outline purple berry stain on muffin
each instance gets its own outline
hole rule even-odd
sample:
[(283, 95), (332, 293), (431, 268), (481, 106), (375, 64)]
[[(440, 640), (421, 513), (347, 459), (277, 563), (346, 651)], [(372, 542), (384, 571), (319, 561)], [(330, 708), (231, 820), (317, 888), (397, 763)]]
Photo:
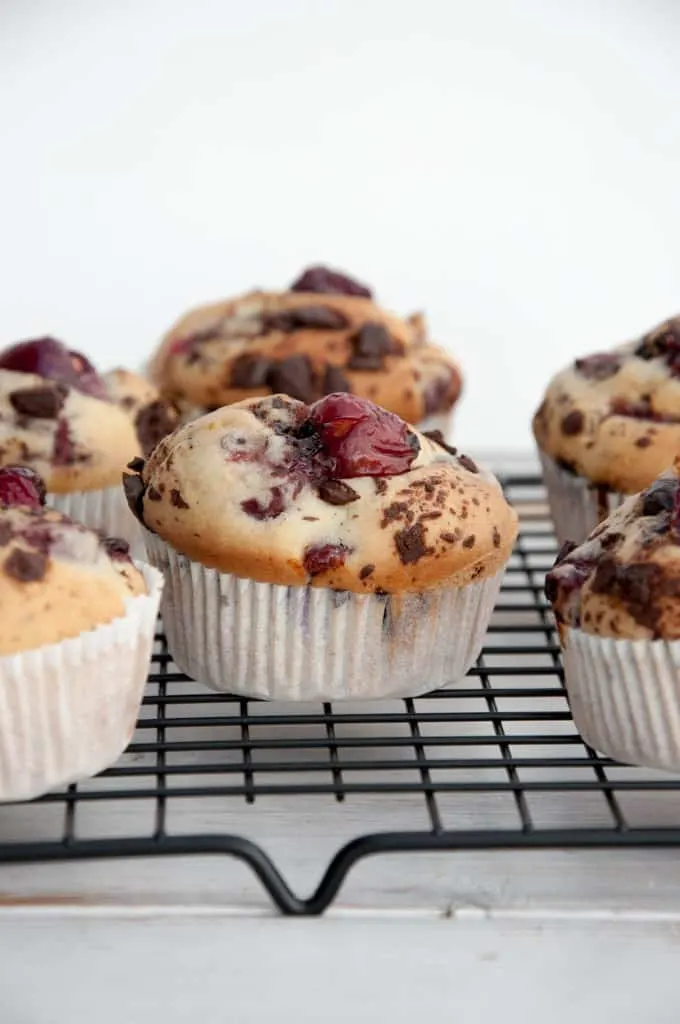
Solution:
[(42, 478), (33, 470), (27, 467), (19, 466), (8, 466), (0, 469), (0, 505), (7, 507), (20, 506), (35, 508), (39, 508), (44, 505), (46, 490)]

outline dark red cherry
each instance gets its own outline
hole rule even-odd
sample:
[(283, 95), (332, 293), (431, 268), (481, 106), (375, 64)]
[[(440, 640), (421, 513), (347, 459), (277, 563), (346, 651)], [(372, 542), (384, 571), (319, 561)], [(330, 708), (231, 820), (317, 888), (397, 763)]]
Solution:
[(65, 345), (50, 336), (17, 343), (0, 353), (0, 368), (18, 372), (34, 374), (63, 384), (99, 398), (106, 397), (105, 385), (90, 362), (78, 352), (68, 350)]
[(320, 265), (316, 265), (306, 269), (298, 279), (291, 285), (290, 290), (294, 292), (306, 292), (324, 294), (341, 294), (372, 298), (372, 292), (368, 287), (343, 274)]
[(309, 420), (319, 435), (324, 454), (329, 461), (329, 477), (342, 479), (364, 476), (388, 476), (401, 474), (409, 469), (420, 449), (417, 437), (400, 418), (366, 400), (344, 393), (337, 393), (325, 397), (311, 406)]
[(28, 467), (16, 466), (8, 466), (0, 469), (0, 506), (19, 506), (39, 508), (44, 504), (46, 491), (43, 480), (35, 471)]

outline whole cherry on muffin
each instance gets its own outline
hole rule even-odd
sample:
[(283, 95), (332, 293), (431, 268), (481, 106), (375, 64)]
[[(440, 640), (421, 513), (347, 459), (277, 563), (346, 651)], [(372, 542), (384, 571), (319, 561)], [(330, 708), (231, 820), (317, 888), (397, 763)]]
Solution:
[(583, 540), (591, 530), (623, 497), (640, 491), (671, 465), (680, 445), (680, 316), (666, 321), (634, 342), (578, 359), (552, 379), (532, 423), (543, 467), (555, 526), (560, 540)]
[(446, 352), (428, 341), (423, 315), (402, 319), (378, 306), (370, 288), (342, 273), (322, 266), (309, 267), (285, 292), (258, 291), (193, 310), (178, 321), (164, 339), (151, 364), (151, 375), (163, 393), (179, 404), (189, 416), (255, 396), (282, 392), (308, 404), (332, 392), (348, 392), (375, 402), (415, 424), (437, 417), (437, 426), (444, 427), (462, 388), (459, 368)]
[(58, 507), (103, 532), (124, 533), (135, 529), (120, 498), (118, 483), (121, 470), (135, 455), (148, 454), (159, 440), (177, 424), (177, 414), (170, 404), (159, 398), (156, 389), (135, 375), (121, 369), (101, 376), (86, 357), (53, 338), (45, 337), (21, 342), (0, 351), (0, 465), (19, 463), (33, 468), (41, 474)]
[(263, 697), (297, 700), (387, 696), (418, 692), (458, 680), (478, 654), (518, 523), (497, 482), (435, 433), (426, 436), (392, 413), (352, 394), (331, 394), (310, 405), (282, 395), (246, 400), (191, 421), (163, 440), (148, 461), (133, 464), (124, 481), (132, 508), (145, 525), (148, 558), (167, 575), (164, 620), (173, 657), (190, 675), (216, 688)]

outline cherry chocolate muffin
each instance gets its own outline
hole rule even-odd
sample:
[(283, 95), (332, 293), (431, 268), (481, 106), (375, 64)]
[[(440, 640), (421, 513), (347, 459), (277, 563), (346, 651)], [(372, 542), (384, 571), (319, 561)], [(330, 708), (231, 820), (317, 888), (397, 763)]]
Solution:
[(284, 395), (254, 398), (226, 407), (188, 423), (162, 441), (146, 463), (134, 462), (125, 482), (131, 506), (146, 527), (147, 558), (167, 576), (163, 613), (170, 649), (178, 665), (195, 678), (215, 688), (264, 698), (296, 700), (362, 698), (415, 694), (460, 680), (479, 653), (503, 570), (515, 540), (518, 521), (495, 480), (445, 442), (440, 434), (423, 435), (393, 414), (361, 398), (343, 393), (327, 396), (310, 405)]
[(581, 541), (625, 496), (642, 490), (671, 465), (680, 447), (680, 316), (666, 321), (638, 340), (608, 351), (581, 358), (553, 378), (532, 423), (542, 463), (554, 522), (560, 541)]
[(170, 404), (159, 398), (156, 388), (136, 375), (120, 369), (102, 377), (85, 357), (52, 338), (46, 337), (18, 343), (0, 352), (0, 466), (17, 463), (34, 468), (45, 480), (51, 504), (91, 527), (132, 540), (139, 531), (120, 495), (120, 473), (131, 458), (149, 453), (158, 441), (177, 425), (177, 414)]
[(121, 540), (107, 540), (54, 509), (44, 507), (45, 485), (32, 469), (18, 466), (0, 468), (0, 603), (4, 612), (0, 624), (0, 801), (29, 799), (53, 788), (94, 774), (116, 760), (132, 736), (150, 658), (162, 583), (160, 575), (148, 566), (138, 569), (129, 558), (127, 544)]
[(457, 365), (444, 350), (428, 342), (424, 319), (420, 313), (404, 320), (378, 306), (369, 288), (338, 272), (315, 266), (304, 272), (285, 292), (256, 291), (194, 310), (179, 320), (166, 336), (151, 364), (150, 374), (162, 393), (185, 410), (187, 417), (256, 396), (283, 393), (309, 404), (328, 393), (347, 392), (369, 399), (424, 429), (437, 428), (446, 432), (450, 413), (461, 392), (461, 376)]
[(546, 594), (554, 609), (564, 650), (566, 685), (577, 728), (592, 747), (624, 762), (680, 770), (680, 511), (680, 460), (642, 492), (626, 499), (580, 545), (566, 544), (546, 580)]

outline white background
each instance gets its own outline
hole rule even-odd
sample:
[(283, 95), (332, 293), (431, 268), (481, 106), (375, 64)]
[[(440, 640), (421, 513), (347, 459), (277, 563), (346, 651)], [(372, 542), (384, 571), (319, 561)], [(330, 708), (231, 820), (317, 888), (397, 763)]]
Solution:
[(401, 311), (425, 307), (435, 336), (458, 353), (468, 375), (467, 395), (457, 425), (457, 437), (466, 448), (529, 448), (528, 420), (550, 373), (576, 354), (618, 342), (680, 309), (680, 75), (677, 58), (680, 6), (669, 0), (100, 0), (0, 0), (0, 343), (50, 331), (91, 354), (105, 367), (120, 361), (139, 365), (161, 332), (189, 305), (257, 286), (284, 287), (310, 260), (335, 263), (373, 284), (383, 302)]

